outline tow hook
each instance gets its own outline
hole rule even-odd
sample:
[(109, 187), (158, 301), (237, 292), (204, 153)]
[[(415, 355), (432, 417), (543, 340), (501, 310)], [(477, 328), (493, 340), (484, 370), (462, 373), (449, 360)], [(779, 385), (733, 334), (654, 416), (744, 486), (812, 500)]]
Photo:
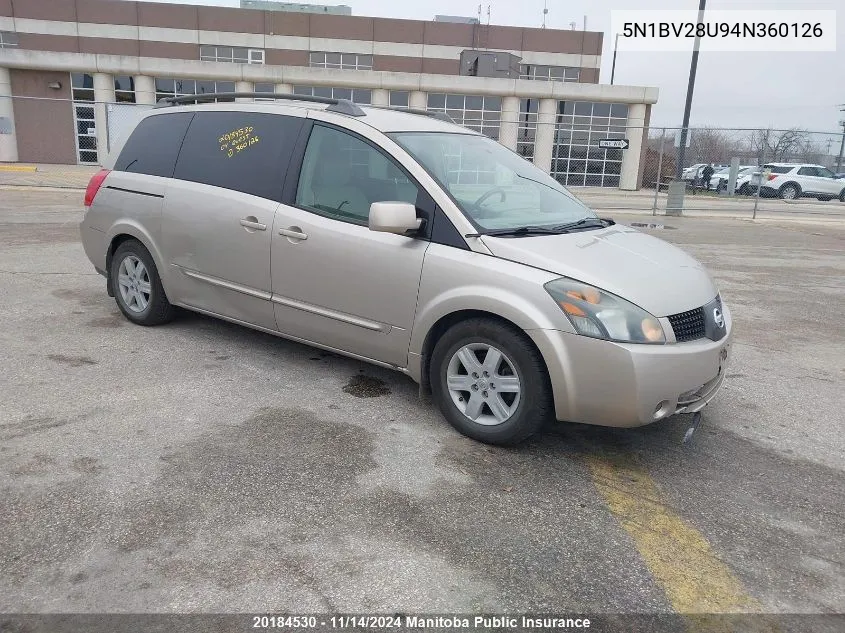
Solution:
[(685, 434), (682, 443), (685, 444), (689, 444), (691, 441), (695, 432), (699, 426), (701, 421), (702, 416), (700, 411), (693, 414), (692, 422)]

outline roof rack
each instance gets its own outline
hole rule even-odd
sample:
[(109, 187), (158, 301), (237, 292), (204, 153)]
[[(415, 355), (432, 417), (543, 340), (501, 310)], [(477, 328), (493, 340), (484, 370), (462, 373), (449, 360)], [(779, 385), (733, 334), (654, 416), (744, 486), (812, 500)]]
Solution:
[(436, 119), (455, 124), (455, 121), (446, 112), (424, 110), (413, 108), (407, 108), (398, 106), (380, 105), (366, 104), (366, 107), (391, 110), (425, 116)]
[(219, 92), (217, 93), (206, 93), (165, 98), (160, 100), (156, 107), (163, 107), (212, 101), (219, 99), (253, 98), (271, 100), (287, 100), (329, 104), (326, 110), (356, 117), (367, 115), (358, 105), (348, 100), (305, 95), (247, 92)]

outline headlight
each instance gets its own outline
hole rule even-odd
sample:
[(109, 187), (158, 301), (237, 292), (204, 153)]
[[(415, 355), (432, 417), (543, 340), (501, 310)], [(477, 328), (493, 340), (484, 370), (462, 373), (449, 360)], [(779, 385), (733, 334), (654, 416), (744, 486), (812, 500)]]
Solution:
[(665, 335), (661, 325), (657, 319), (641, 308), (621, 298), (589, 285), (566, 278), (561, 278), (545, 284), (545, 288), (564, 312), (579, 334), (602, 339), (634, 343), (665, 343)]

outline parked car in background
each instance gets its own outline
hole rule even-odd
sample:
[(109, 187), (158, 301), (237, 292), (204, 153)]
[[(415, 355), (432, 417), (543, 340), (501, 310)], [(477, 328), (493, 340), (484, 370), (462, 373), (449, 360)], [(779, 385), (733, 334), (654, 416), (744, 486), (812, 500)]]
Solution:
[(737, 179), (735, 187), (735, 193), (738, 195), (750, 195), (750, 190), (749, 185), (752, 175), (760, 169), (758, 166), (747, 166), (745, 167), (741, 167), (737, 175)]
[[(405, 373), (430, 392), (447, 421), (467, 436), (496, 445), (522, 441), (552, 419), (619, 427), (641, 426), (681, 413), (697, 413), (716, 395), (726, 376), (732, 328), (731, 315), (710, 275), (698, 261), (670, 243), (598, 216), (549, 175), (490, 138), (430, 115), (357, 105), (345, 100), (282, 96), (275, 102), (164, 105), (146, 112), (122, 148), (117, 147), (87, 187), (81, 233), (84, 250), (127, 320), (148, 327), (169, 321), (179, 306)], [(285, 401), (285, 385), (267, 385), (267, 397)], [(172, 99), (170, 103), (219, 97), (208, 94)], [(137, 379), (129, 363), (123, 363), (128, 379)]]
[[(730, 173), (730, 165), (716, 172), (711, 179), (710, 188), (718, 192), (720, 192), (727, 189)], [(737, 182), (736, 191), (739, 191), (739, 180), (742, 176), (749, 175), (758, 168), (755, 166), (739, 166), (739, 170), (737, 176)]]
[(832, 171), (822, 166), (814, 164), (769, 163), (762, 166), (762, 172), (755, 172), (750, 181), (749, 188), (754, 193), (759, 185), (761, 196), (776, 197), (787, 200), (793, 200), (802, 197), (814, 197), (822, 201), (827, 201), (838, 198), (845, 203), (845, 181), (836, 177)]
[(702, 163), (700, 164), (695, 164), (691, 166), (684, 169), (682, 173), (682, 180), (689, 182), (696, 182), (700, 178), (702, 170), (707, 164)]
[[(686, 169), (682, 173), (682, 179), (687, 182), (695, 186), (705, 187), (705, 183), (703, 181), (704, 171), (708, 164), (704, 163), (702, 164), (696, 164)], [(709, 164), (713, 168), (714, 174), (728, 166), (717, 164)]]

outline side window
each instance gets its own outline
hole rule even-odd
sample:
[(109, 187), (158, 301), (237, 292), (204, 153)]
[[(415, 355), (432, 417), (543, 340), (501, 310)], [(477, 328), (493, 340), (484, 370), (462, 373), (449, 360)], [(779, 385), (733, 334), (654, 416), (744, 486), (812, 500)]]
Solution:
[(818, 176), (825, 178), (834, 179), (835, 175), (833, 172), (826, 168), (816, 168)]
[(373, 146), (352, 135), (336, 129), (315, 125), (311, 133), (306, 150), (296, 193), (296, 205), (331, 218), (364, 225), (368, 223), (370, 203), (385, 201), (399, 201), (417, 204), (418, 188), (395, 162)]
[(174, 178), (216, 186), (273, 200), (280, 200), (282, 188), (292, 149), (304, 119), (273, 114), (235, 111), (202, 111), (196, 113), (187, 132), (176, 166)]
[(123, 148), (115, 164), (114, 170), (166, 177), (172, 177), (178, 154), (193, 114), (188, 112), (152, 115), (142, 119), (131, 134)]
[(798, 175), (807, 176), (818, 176), (818, 170), (814, 167), (802, 167), (797, 171)]

